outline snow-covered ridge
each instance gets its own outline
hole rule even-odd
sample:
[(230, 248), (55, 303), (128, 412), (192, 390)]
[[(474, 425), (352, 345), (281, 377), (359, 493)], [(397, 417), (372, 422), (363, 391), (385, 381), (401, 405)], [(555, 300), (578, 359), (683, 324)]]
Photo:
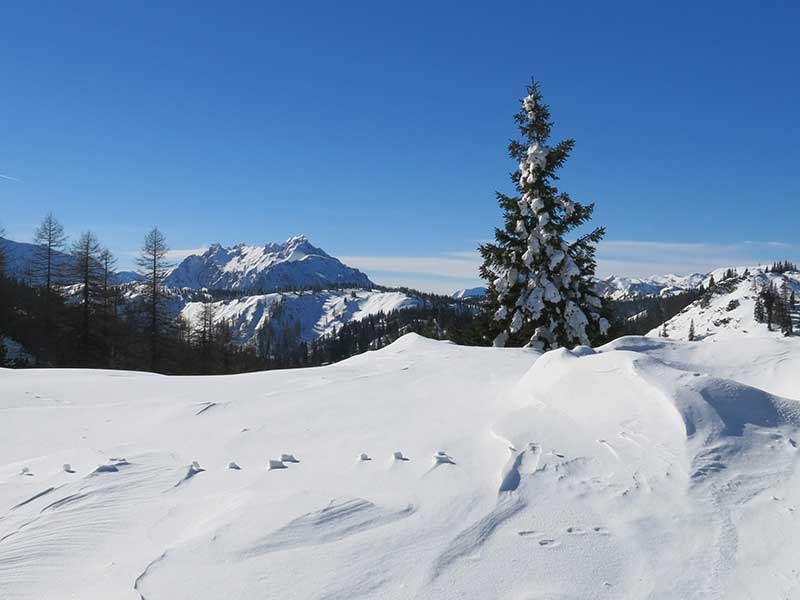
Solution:
[[(754, 317), (756, 298), (760, 289), (772, 283), (779, 289), (785, 284), (800, 298), (800, 273), (790, 272), (781, 274), (766, 273), (758, 267), (740, 267), (735, 270), (740, 275), (729, 283), (724, 279), (725, 269), (720, 269), (712, 272), (702, 281), (707, 287), (712, 276), (718, 285), (716, 293), (704, 299), (697, 300), (666, 323), (667, 336), (674, 339), (688, 340), (690, 328), (693, 322), (696, 339), (748, 336), (752, 337), (765, 336), (778, 337), (782, 335), (776, 326), (770, 331), (765, 323), (758, 322)], [(659, 327), (646, 334), (651, 337), (662, 335), (664, 327)], [(800, 326), (800, 315), (795, 313), (795, 324)], [(750, 274), (746, 277), (742, 276), (746, 272)]]
[(180, 310), (180, 314), (193, 327), (197, 325), (204, 305), (212, 306), (214, 322), (227, 322), (231, 326), (234, 342), (240, 345), (254, 343), (259, 330), (269, 325), (277, 332), (289, 330), (295, 324), (299, 326), (300, 341), (310, 342), (336, 332), (343, 324), (363, 319), (370, 315), (420, 306), (422, 301), (403, 292), (354, 289), (344, 289), (309, 293), (276, 293), (250, 296), (234, 299), (208, 303), (195, 301), (186, 303)]
[(452, 294), (451, 298), (457, 299), (480, 298), (485, 296), (487, 291), (485, 287), (476, 287), (472, 288), (467, 288), (458, 290)]
[(202, 255), (192, 255), (186, 258), (170, 272), (165, 282), (169, 287), (199, 289), (250, 289), (266, 292), (289, 288), (326, 287), (348, 285), (364, 288), (374, 287), (372, 283), (365, 274), (344, 264), (313, 245), (303, 236), (295, 236), (282, 243), (269, 243), (263, 246), (240, 244), (229, 248), (214, 243)]
[(800, 597), (796, 558), (800, 552), (800, 382), (800, 344), (793, 338), (759, 337), (752, 346), (735, 339), (693, 343), (637, 337), (622, 338), (596, 351), (587, 348), (543, 354), (525, 349), (466, 348), (409, 335), (384, 349), (321, 368), (214, 377), (167, 377), (136, 373), (56, 369), (0, 371), (0, 581), (4, 600), (79, 597), (84, 600), (133, 597), (208, 600), (223, 598), (458, 598), (463, 600), (573, 598), (751, 599)]
[(660, 296), (668, 296), (696, 289), (709, 278), (709, 274), (694, 273), (686, 276), (672, 275), (654, 276), (642, 278), (636, 278), (612, 275), (598, 281), (598, 288), (602, 296), (614, 300), (629, 300), (643, 297)]

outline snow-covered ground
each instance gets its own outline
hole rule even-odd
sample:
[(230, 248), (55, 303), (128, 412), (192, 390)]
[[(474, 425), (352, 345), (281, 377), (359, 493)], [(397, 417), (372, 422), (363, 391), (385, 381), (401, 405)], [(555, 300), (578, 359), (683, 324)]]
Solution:
[(797, 472), (800, 436), (800, 341), (765, 335), (746, 345), (731, 337), (694, 343), (643, 337), (622, 338), (596, 352), (583, 348), (544, 354), (522, 349), (466, 348), (409, 335), (386, 348), (327, 367), (233, 376), (182, 378), (120, 372), (68, 370), (0, 370), (0, 598), (7, 599), (157, 600), (379, 598), (393, 599), (800, 598), (800, 476)]
[[(214, 308), (214, 322), (226, 321), (231, 324), (235, 342), (239, 344), (246, 344), (254, 341), (259, 329), (271, 322), (280, 332), (295, 323), (300, 325), (300, 336), (303, 341), (313, 341), (338, 330), (343, 324), (363, 319), (370, 315), (419, 306), (422, 301), (402, 292), (389, 292), (357, 289), (299, 293), (277, 293), (242, 297), (242, 298), (209, 303)], [(204, 302), (188, 302), (179, 313), (193, 326), (197, 324), (204, 306)]]

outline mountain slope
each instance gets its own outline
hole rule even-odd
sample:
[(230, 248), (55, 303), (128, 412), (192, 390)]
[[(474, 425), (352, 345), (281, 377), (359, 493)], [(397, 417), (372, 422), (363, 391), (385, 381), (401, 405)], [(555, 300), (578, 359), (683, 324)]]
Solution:
[[(345, 323), (362, 319), (369, 315), (420, 306), (422, 301), (404, 293), (354, 289), (308, 293), (278, 293), (259, 295), (209, 303), (213, 309), (215, 322), (225, 321), (231, 325), (235, 343), (242, 345), (254, 342), (259, 329), (270, 323), (276, 333), (292, 330), (295, 324), (299, 329), (299, 340), (309, 342), (334, 332)], [(188, 302), (179, 313), (194, 327), (198, 322), (205, 302)]]
[[(6, 269), (9, 276), (16, 279), (23, 280), (28, 280), (31, 275), (29, 271), (29, 267), (35, 256), (37, 245), (24, 242), (20, 242), (4, 238), (0, 238), (0, 242), (6, 255), (7, 259)], [(70, 266), (74, 264), (74, 258), (66, 253), (56, 251), (53, 256), (54, 258), (54, 263), (62, 267), (62, 271), (68, 272)]]
[[(749, 269), (751, 275), (747, 277), (738, 277), (735, 281), (727, 282), (723, 279), (724, 270), (712, 272), (709, 276), (713, 275), (718, 285), (716, 293), (693, 303), (667, 322), (667, 332), (670, 338), (688, 340), (691, 323), (694, 322), (696, 338), (701, 339), (707, 337), (718, 339), (722, 337), (757, 336), (781, 336), (780, 331), (769, 331), (766, 324), (757, 322), (754, 317), (754, 313), (757, 290), (771, 282), (779, 288), (785, 283), (800, 297), (800, 273), (792, 272), (781, 274), (765, 273), (756, 267)], [(654, 337), (660, 336), (662, 328), (658, 327), (649, 332), (647, 336)], [(740, 268), (737, 272), (744, 273), (744, 269)]]
[(264, 246), (249, 246), (242, 244), (229, 248), (214, 244), (201, 255), (192, 255), (183, 260), (166, 278), (166, 285), (173, 287), (199, 289), (248, 289), (266, 292), (294, 288), (325, 287), (348, 285), (365, 288), (373, 287), (372, 282), (361, 272), (348, 266), (309, 243), (305, 237), (299, 236), (288, 239), (284, 244), (268, 244)]
[[(757, 356), (800, 356), (797, 340), (761, 337), (757, 354), (741, 344), (624, 338), (596, 352), (585, 348), (541, 354), (525, 349), (465, 348), (408, 335), (391, 346), (328, 367), (233, 376), (187, 378), (81, 370), (0, 371), (0, 584), (4, 600), (63, 598), (169, 598), (175, 600), (282, 598), (487, 599), (605, 598), (704, 599), (794, 598), (800, 594), (795, 558), (800, 552), (799, 383), (789, 371), (766, 378)], [(729, 365), (737, 367), (732, 377), (720, 373)]]

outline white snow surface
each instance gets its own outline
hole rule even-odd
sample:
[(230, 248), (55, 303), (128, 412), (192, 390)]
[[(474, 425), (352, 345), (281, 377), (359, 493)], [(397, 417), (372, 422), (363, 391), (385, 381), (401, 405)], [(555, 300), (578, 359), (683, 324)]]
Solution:
[(331, 599), (591, 599), (620, 598), (697, 599), (800, 598), (800, 477), (797, 472), (800, 435), (800, 346), (796, 338), (759, 337), (751, 347), (730, 339), (692, 343), (643, 337), (624, 337), (597, 351), (583, 347), (540, 354), (534, 350), (460, 347), (411, 334), (388, 347), (327, 367), (219, 377), (169, 377), (137, 373), (82, 370), (0, 370), (0, 595), (4, 600), (80, 598), (84, 600)]
[(231, 324), (235, 343), (242, 345), (253, 342), (260, 328), (271, 322), (280, 330), (286, 329), (294, 323), (299, 323), (301, 340), (308, 342), (333, 333), (346, 323), (360, 320), (370, 315), (420, 306), (422, 301), (402, 292), (353, 289), (343, 289), (309, 293), (278, 293), (248, 296), (242, 298), (208, 303), (190, 302), (183, 307), (180, 314), (193, 326), (198, 323), (204, 304), (210, 304), (214, 310), (214, 322), (225, 321)]

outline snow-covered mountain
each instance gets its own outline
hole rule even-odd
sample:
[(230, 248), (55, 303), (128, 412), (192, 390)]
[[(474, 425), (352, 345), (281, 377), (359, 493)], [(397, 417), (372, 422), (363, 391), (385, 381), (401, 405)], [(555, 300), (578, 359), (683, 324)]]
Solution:
[(671, 275), (655, 276), (643, 278), (635, 278), (613, 275), (598, 281), (598, 285), (602, 296), (614, 300), (629, 300), (642, 297), (657, 296), (667, 296), (691, 290), (696, 289), (708, 278), (708, 274), (695, 273), (685, 276)]
[[(6, 270), (8, 275), (13, 278), (21, 280), (28, 280), (30, 276), (29, 268), (31, 263), (35, 256), (37, 245), (30, 243), (20, 242), (4, 238), (0, 238), (0, 243), (6, 256)], [(69, 267), (73, 263), (74, 259), (69, 254), (56, 251), (54, 254), (54, 262), (63, 267)], [(69, 271), (69, 268), (61, 270)]]
[(266, 292), (283, 289), (351, 285), (355, 287), (369, 288), (374, 286), (365, 274), (344, 264), (313, 245), (303, 236), (291, 237), (283, 244), (271, 243), (264, 246), (252, 246), (241, 244), (228, 248), (215, 243), (201, 255), (192, 255), (184, 259), (166, 278), (166, 285), (173, 287), (199, 289), (248, 289)]
[[(690, 290), (697, 289), (710, 275), (696, 273), (687, 276), (669, 275), (636, 278), (613, 275), (597, 281), (601, 296), (614, 300), (629, 300), (643, 297), (672, 295)], [(457, 290), (452, 297), (458, 299), (483, 296), (486, 292), (486, 287), (478, 287)]]
[(270, 324), (275, 332), (291, 330), (293, 325), (298, 325), (300, 340), (307, 342), (314, 341), (339, 329), (343, 324), (363, 319), (370, 315), (421, 306), (422, 301), (403, 292), (356, 289), (344, 289), (309, 293), (274, 293), (208, 303), (198, 301), (188, 302), (181, 308), (180, 313), (193, 327), (198, 323), (202, 309), (207, 303), (213, 308), (215, 322), (225, 321), (231, 325), (235, 343), (242, 345), (254, 342), (258, 330)]
[(120, 271), (116, 273), (116, 283), (121, 284), (126, 284), (130, 283), (137, 282), (144, 280), (144, 276), (136, 271)]
[(486, 287), (475, 287), (473, 288), (467, 288), (458, 290), (451, 295), (455, 299), (459, 299), (480, 298), (486, 295)]
[[(773, 282), (779, 289), (785, 282), (800, 299), (800, 273), (790, 272), (782, 274), (766, 273), (757, 267), (748, 267), (750, 275), (746, 277), (740, 276), (733, 280), (723, 280), (725, 269), (720, 269), (713, 272), (703, 281), (707, 286), (712, 275), (717, 283), (716, 292), (708, 298), (695, 301), (666, 323), (668, 337), (687, 341), (692, 321), (694, 324), (696, 339), (710, 338), (714, 339), (743, 336), (756, 337), (762, 336), (779, 337), (783, 335), (778, 331), (769, 331), (767, 325), (756, 321), (754, 314), (758, 290)], [(651, 337), (658, 337), (662, 332), (661, 326), (646, 334)], [(796, 325), (800, 328), (800, 315), (795, 314)], [(745, 268), (739, 267), (736, 271), (741, 274), (745, 273)]]
[(800, 597), (797, 557), (800, 553), (800, 344), (797, 338), (758, 337), (751, 345), (732, 338), (695, 343), (627, 336), (595, 351), (585, 348), (544, 353), (524, 349), (468, 348), (408, 335), (390, 346), (327, 367), (215, 377), (170, 377), (139, 373), (67, 369), (0, 371), (0, 594), (4, 600), (144, 598), (195, 600), (274, 598), (488, 599), (647, 598), (694, 600)]

